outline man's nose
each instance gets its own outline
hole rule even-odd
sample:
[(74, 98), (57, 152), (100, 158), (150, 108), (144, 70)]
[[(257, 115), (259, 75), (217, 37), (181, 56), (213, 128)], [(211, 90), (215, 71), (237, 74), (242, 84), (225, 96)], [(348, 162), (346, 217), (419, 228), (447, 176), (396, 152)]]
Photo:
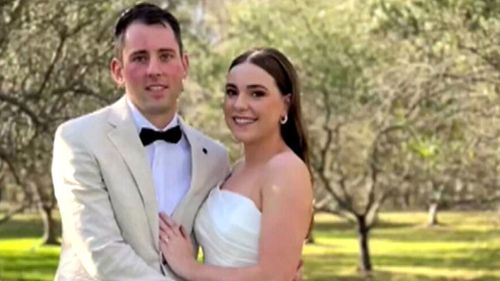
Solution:
[(158, 59), (153, 57), (153, 58), (150, 59), (147, 70), (148, 75), (156, 76), (160, 74), (161, 74), (161, 63)]

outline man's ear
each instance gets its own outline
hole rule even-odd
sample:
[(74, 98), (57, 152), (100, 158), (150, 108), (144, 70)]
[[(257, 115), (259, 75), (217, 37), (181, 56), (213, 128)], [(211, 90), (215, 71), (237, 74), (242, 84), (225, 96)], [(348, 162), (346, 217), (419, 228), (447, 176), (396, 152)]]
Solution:
[(185, 51), (182, 55), (182, 60), (183, 70), (184, 68), (183, 77), (184, 79), (187, 78), (189, 70), (189, 57)]
[(115, 82), (118, 86), (118, 87), (122, 87), (124, 83), (123, 72), (123, 64), (121, 60), (115, 57), (114, 57), (111, 62), (110, 65), (110, 71)]

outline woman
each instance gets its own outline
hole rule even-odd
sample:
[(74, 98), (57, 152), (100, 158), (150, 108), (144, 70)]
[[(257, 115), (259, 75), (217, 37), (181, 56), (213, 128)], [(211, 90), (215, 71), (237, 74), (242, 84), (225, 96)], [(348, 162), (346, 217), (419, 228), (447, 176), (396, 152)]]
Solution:
[(204, 252), (205, 264), (200, 264), (195, 261), (189, 237), (169, 218), (162, 216), (160, 244), (162, 252), (171, 268), (180, 276), (188, 280), (293, 280), (300, 260), (303, 242), (308, 233), (312, 212), (313, 195), (309, 170), (308, 151), (302, 122), (298, 80), (296, 72), (289, 60), (277, 50), (269, 48), (248, 51), (235, 58), (229, 68), (225, 90), (224, 108), (225, 120), (234, 137), (244, 145), (244, 158), (235, 165), (231, 174), (221, 183), (213, 189), (198, 213), (195, 223), (195, 235)]

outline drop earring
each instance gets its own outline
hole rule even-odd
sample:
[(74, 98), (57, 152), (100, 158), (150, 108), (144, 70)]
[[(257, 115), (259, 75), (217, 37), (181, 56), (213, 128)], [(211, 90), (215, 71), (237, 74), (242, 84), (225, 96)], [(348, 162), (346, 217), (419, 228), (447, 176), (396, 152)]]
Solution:
[(288, 116), (287, 114), (283, 116), (280, 118), (280, 122), (283, 126), (288, 120)]

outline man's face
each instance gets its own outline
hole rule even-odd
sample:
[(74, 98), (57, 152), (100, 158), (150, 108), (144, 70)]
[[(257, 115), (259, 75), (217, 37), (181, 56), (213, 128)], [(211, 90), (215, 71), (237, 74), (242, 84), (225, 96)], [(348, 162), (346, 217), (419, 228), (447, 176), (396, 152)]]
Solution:
[(118, 85), (124, 85), (127, 96), (143, 115), (151, 121), (173, 116), (177, 109), (177, 100), (183, 89), (183, 79), (187, 76), (188, 64), (187, 55), (181, 55), (174, 33), (169, 25), (148, 25), (137, 22), (130, 25), (125, 32), (123, 40), (122, 59), (114, 58), (111, 64), (111, 68), (113, 76)]

